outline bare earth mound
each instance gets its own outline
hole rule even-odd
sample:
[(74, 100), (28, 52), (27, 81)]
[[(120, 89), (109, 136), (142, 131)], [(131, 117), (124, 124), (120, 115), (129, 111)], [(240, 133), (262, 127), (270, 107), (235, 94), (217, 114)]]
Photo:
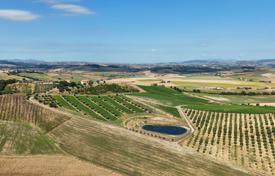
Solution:
[(119, 174), (114, 173), (114, 172), (104, 168), (81, 161), (72, 157), (57, 155), (41, 155), (37, 156), (0, 156), (0, 175), (11, 176), (40, 176), (52, 176), (56, 175), (73, 176), (118, 176)]

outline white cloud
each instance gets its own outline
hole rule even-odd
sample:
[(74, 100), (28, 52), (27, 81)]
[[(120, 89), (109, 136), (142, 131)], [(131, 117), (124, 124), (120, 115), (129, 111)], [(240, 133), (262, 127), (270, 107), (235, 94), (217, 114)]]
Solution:
[(55, 4), (51, 6), (54, 9), (61, 10), (68, 13), (75, 14), (80, 14), (85, 15), (94, 14), (96, 13), (83, 6), (71, 4)]
[(33, 13), (29, 11), (20, 10), (12, 9), (0, 9), (0, 19), (10, 20), (15, 21), (32, 21), (38, 19), (40, 16)]
[(40, 2), (49, 4), (53, 4), (68, 3), (77, 3), (81, 1), (82, 0), (36, 0), (36, 2)]

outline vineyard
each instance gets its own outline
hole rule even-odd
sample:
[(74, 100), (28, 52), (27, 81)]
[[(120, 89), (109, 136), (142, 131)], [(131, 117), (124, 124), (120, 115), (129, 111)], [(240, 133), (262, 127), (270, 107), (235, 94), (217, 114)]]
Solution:
[(16, 122), (21, 121), (31, 123), (36, 125), (46, 132), (50, 131), (51, 130), (63, 122), (69, 119), (65, 116), (62, 116), (51, 111), (36, 105), (28, 101), (27, 100), (25, 96), (16, 95), (12, 96), (8, 95), (9, 96), (0, 96), (0, 120), (7, 121), (14, 121)]
[(5, 154), (50, 154), (59, 152), (55, 144), (45, 133), (50, 131), (57, 126), (68, 119), (68, 117), (57, 114), (49, 110), (43, 108), (28, 101), (25, 96), (13, 95), (0, 96), (0, 153)]
[(41, 102), (44, 102), (44, 104), (48, 104), (52, 106), (56, 106), (52, 104), (56, 104), (57, 106), (79, 112), (84, 115), (101, 120), (110, 121), (115, 121), (124, 114), (141, 113), (151, 113), (152, 111), (150, 108), (142, 104), (132, 100), (124, 95), (108, 96), (95, 96), (77, 95), (73, 96), (63, 95), (45, 95), (43, 98), (39, 97)]
[(232, 113), (212, 112), (188, 109), (184, 109), (185, 114), (196, 129), (194, 133), (187, 139), (182, 144), (193, 148), (199, 152), (211, 155), (220, 159), (232, 161), (239, 165), (240, 165), (263, 171), (274, 176), (275, 172), (275, 147), (274, 143), (275, 137), (275, 119), (274, 114), (252, 114)]

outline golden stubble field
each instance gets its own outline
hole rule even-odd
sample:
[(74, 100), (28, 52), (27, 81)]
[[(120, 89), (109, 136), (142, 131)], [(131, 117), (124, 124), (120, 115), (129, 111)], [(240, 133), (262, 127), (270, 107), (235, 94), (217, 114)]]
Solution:
[(7, 176), (23, 176), (21, 175), (30, 176), (54, 176), (58, 175), (69, 176), (119, 176), (121, 175), (112, 171), (92, 164), (87, 162), (85, 162), (70, 156), (60, 155), (45, 155), (23, 156), (0, 156), (0, 175)]

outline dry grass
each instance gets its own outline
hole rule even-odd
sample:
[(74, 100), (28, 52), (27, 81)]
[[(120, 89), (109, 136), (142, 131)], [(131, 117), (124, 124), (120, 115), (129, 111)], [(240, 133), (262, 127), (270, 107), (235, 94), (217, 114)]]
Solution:
[(0, 175), (7, 176), (57, 176), (55, 175), (64, 176), (117, 176), (120, 175), (114, 172), (104, 168), (81, 161), (72, 157), (65, 156), (59, 155), (41, 155), (37, 156), (0, 156)]
[(91, 162), (119, 172), (128, 175), (142, 175), (149, 176), (168, 175), (170, 176), (177, 175), (247, 175), (247, 173), (223, 164), (218, 163), (184, 147), (181, 147), (175, 143), (171, 143), (135, 133), (122, 128), (102, 123), (79, 118), (72, 118), (72, 119), (62, 124), (51, 132), (51, 136), (54, 137), (62, 149), (71, 154), (78, 157)]

